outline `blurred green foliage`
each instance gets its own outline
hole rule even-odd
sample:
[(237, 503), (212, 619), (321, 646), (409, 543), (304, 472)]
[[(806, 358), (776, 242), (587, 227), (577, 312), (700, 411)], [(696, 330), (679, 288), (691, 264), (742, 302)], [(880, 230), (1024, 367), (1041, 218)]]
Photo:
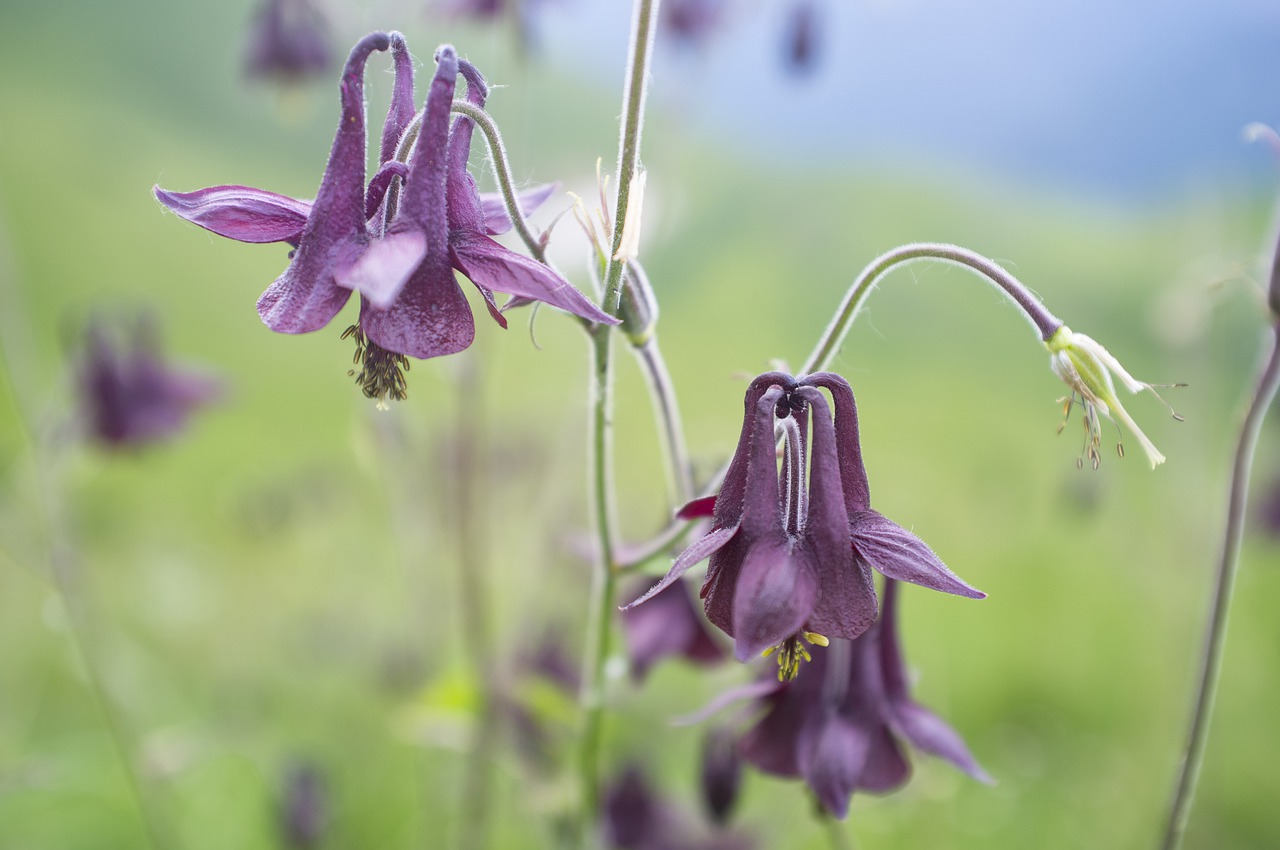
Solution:
[[(477, 345), (458, 359), (414, 364), (408, 402), (378, 413), (346, 377), (351, 350), (337, 338), (354, 306), (325, 331), (296, 339), (266, 332), (251, 305), (287, 261), (284, 248), (231, 245), (162, 213), (147, 191), (155, 181), (180, 190), (234, 181), (304, 196), (313, 193), (331, 137), (336, 91), (328, 81), (289, 94), (244, 83), (237, 54), (248, 4), (10, 4), (0, 34), (0, 315), (6, 369), (0, 407), (0, 849), (144, 847), (137, 803), (84, 666), (94, 665), (126, 751), (175, 847), (277, 848), (280, 779), (301, 760), (323, 770), (332, 808), (326, 847), (438, 847), (452, 837), (475, 681), (465, 662), (469, 628), (458, 604), (459, 516), (475, 516), (500, 653), (488, 674), (520, 691), (516, 659), (548, 632), (577, 654), (588, 582), (583, 562), (587, 350), (574, 325), (544, 309), (527, 332), (523, 310), (503, 334), (480, 313)], [(985, 788), (926, 758), (904, 792), (854, 801), (850, 827), (863, 847), (1133, 847), (1153, 843), (1178, 757), (1221, 516), (1232, 429), (1255, 355), (1262, 317), (1252, 284), (1220, 281), (1256, 272), (1266, 197), (1205, 193), (1123, 211), (943, 173), (927, 164), (760, 163), (694, 137), (671, 106), (655, 103), (644, 146), (650, 186), (643, 254), (663, 307), (660, 333), (700, 470), (709, 473), (733, 450), (746, 377), (807, 354), (846, 285), (869, 258), (905, 240), (955, 241), (1004, 261), (1073, 327), (1102, 341), (1141, 379), (1191, 383), (1168, 396), (1188, 421), (1176, 426), (1152, 399), (1132, 410), (1170, 462), (1152, 473), (1135, 454), (1078, 472), (1076, 427), (1055, 438), (1061, 394), (1042, 348), (1012, 308), (967, 273), (925, 264), (894, 274), (875, 295), (835, 364), (858, 392), (875, 506), (928, 541), (958, 573), (990, 594), (981, 604), (908, 590), (903, 616), (920, 698), (959, 729), (999, 785)], [(1254, 531), (1248, 536), (1218, 710), (1188, 847), (1275, 847), (1280, 653), (1278, 542)], [(90, 313), (129, 316), (143, 310), (159, 317), (172, 355), (218, 370), (232, 392), (176, 443), (130, 456), (101, 456), (72, 440), (66, 355), (73, 331)], [(417, 10), (386, 22), (355, 6), (340, 15), (341, 43), (376, 25), (402, 28), (422, 63), (446, 36), (503, 87), (490, 101), (522, 179), (559, 180), (594, 204), (594, 160), (612, 161), (616, 102), (512, 51), (508, 33), (423, 26)], [(646, 760), (668, 791), (694, 806), (702, 730), (668, 725), (746, 675), (665, 665), (639, 690), (622, 677), (613, 684), (609, 761)], [(623, 360), (616, 417), (622, 527), (631, 540), (650, 534), (669, 513), (641, 377)], [(553, 840), (547, 815), (565, 802), (564, 778), (521, 761), (507, 741), (496, 772), (493, 847), (545, 847)], [(752, 775), (739, 819), (769, 847), (825, 847), (799, 785)], [(70, 547), (89, 653), (78, 658), (49, 564), (55, 547)], [(573, 721), (563, 702), (541, 692), (532, 699), (558, 741)], [(1264, 442), (1256, 482), (1269, 486), (1280, 472), (1274, 422)], [(371, 121), (376, 127), (391, 78), (371, 71)], [(584, 288), (587, 256), (568, 251), (556, 261)], [(452, 461), (464, 436), (478, 448), (479, 464), (462, 473)], [(475, 475), (475, 505), (457, 504), (455, 475)]]

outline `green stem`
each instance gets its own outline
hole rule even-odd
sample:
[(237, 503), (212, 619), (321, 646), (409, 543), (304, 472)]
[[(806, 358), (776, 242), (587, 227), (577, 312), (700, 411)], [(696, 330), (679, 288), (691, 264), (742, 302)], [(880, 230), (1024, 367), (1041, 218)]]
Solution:
[[(598, 324), (590, 330), (592, 345), (592, 406), (590, 439), (591, 489), (598, 549), (592, 582), (582, 688), (580, 694), (581, 724), (577, 765), (580, 787), (580, 805), (577, 829), (579, 847), (590, 846), (600, 809), (600, 763), (604, 723), (604, 689), (605, 665), (609, 655), (618, 570), (615, 557), (614, 486), (612, 459), (612, 327)], [(635, 0), (619, 154), (617, 212), (602, 308), (612, 316), (618, 316), (623, 265), (616, 257), (631, 181), (636, 171), (646, 89), (659, 0)]]
[(1223, 656), (1230, 603), (1239, 561), (1239, 554), (1246, 512), (1249, 480), (1261, 424), (1280, 384), (1280, 322), (1272, 328), (1269, 352), (1259, 375), (1257, 386), (1241, 427), (1233, 463), (1221, 551), (1217, 569), (1213, 601), (1204, 637), (1200, 676), (1196, 691), (1184, 759), (1170, 804), (1161, 848), (1172, 850), (1180, 846), (1187, 824), (1207, 741), (1209, 727)]
[[(494, 684), (491, 672), (494, 659), (484, 541), (483, 483), (487, 481), (484, 468), (483, 395), (476, 357), (466, 357), (457, 396), (467, 400), (457, 406), (455, 426), (456, 450), (454, 457), (452, 500), (455, 509), (461, 606), (465, 619), (462, 630), (477, 683), (477, 704), (462, 789), (459, 846), (462, 850), (479, 850), (486, 847), (492, 799), (491, 786), (493, 770)], [(481, 482), (481, 492), (477, 492), (477, 482)]]
[[(111, 699), (93, 648), (100, 644), (92, 636), (86, 608), (77, 594), (75, 585), (80, 565), (69, 518), (64, 515), (56, 484), (57, 474), (54, 452), (47, 449), (35, 427), (37, 405), (33, 401), (41, 372), (31, 360), (30, 353), (38, 350), (29, 336), (33, 325), (27, 321), (18, 276), (10, 264), (5, 222), (0, 219), (0, 281), (8, 284), (7, 291), (0, 292), (8, 308), (0, 319), (0, 361), (19, 424), (23, 431), (37, 469), (38, 501), (41, 505), (50, 546), (49, 567), (60, 602), (66, 614), (69, 634), (73, 649), (81, 661), (93, 700), (111, 740), (146, 832), (149, 846), (158, 850), (174, 846), (167, 825), (138, 770), (129, 734)], [(20, 380), (31, 382), (25, 387), (19, 386)]]
[(667, 458), (673, 501), (677, 506), (685, 504), (693, 498), (695, 493), (692, 470), (686, 445), (675, 390), (655, 335), (651, 335), (643, 345), (632, 348), (643, 369), (659, 428), (664, 456)]
[(452, 106), (452, 111), (470, 118), (481, 130), (486, 139), (495, 176), (514, 229), (535, 259), (546, 264), (545, 247), (540, 239), (533, 234), (520, 208), (512, 174), (504, 143), (496, 124), (487, 112), (466, 101), (456, 99)]
[(861, 308), (866, 297), (883, 276), (899, 265), (925, 259), (945, 262), (965, 267), (978, 273), (1000, 288), (1020, 308), (1046, 342), (1063, 323), (1045, 309), (1026, 287), (1000, 265), (982, 255), (960, 246), (942, 243), (912, 243), (889, 251), (869, 263), (851, 285), (832, 320), (799, 373), (809, 374), (827, 367)]
[(854, 850), (855, 845), (846, 828), (844, 822), (824, 814), (820, 816), (825, 822), (827, 837), (832, 850)]

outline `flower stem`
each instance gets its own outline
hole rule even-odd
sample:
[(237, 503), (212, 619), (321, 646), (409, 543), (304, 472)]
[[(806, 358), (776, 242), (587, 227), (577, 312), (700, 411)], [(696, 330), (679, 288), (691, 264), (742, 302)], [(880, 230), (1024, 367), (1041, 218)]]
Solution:
[(1164, 850), (1173, 850), (1180, 846), (1187, 824), (1207, 741), (1210, 720), (1222, 661), (1230, 603), (1239, 560), (1239, 553), (1246, 512), (1249, 480), (1261, 424), (1280, 384), (1280, 321), (1271, 330), (1270, 348), (1259, 376), (1256, 389), (1241, 426), (1233, 462), (1221, 551), (1216, 575), (1214, 596), (1204, 637), (1199, 683), (1196, 690), (1184, 758), (1170, 805), (1161, 846)]
[(855, 843), (848, 833), (843, 822), (829, 816), (822, 816), (825, 824), (828, 840), (832, 850), (855, 850)]
[(508, 213), (511, 219), (513, 227), (535, 259), (546, 264), (545, 247), (540, 239), (532, 233), (520, 207), (505, 146), (496, 123), (486, 111), (464, 100), (455, 100), (451, 111), (464, 115), (474, 121), (484, 134), (490, 153), (493, 170)]
[(1064, 323), (1047, 311), (1026, 286), (993, 260), (960, 246), (942, 243), (913, 243), (892, 249), (869, 263), (851, 285), (832, 320), (799, 373), (808, 374), (826, 368), (842, 342), (866, 297), (883, 276), (898, 265), (922, 259), (938, 260), (966, 267), (987, 278), (1015, 302), (1045, 341)]
[(678, 506), (690, 501), (695, 495), (692, 473), (674, 386), (655, 336), (651, 336), (643, 345), (632, 348), (643, 369), (661, 436), (663, 452), (668, 461), (670, 483), (674, 503)]
[(483, 467), (485, 434), (483, 430), (483, 395), (478, 360), (475, 356), (463, 359), (464, 373), (458, 382), (466, 387), (457, 396), (468, 400), (457, 408), (451, 490), (455, 517), (461, 603), (465, 619), (462, 630), (477, 680), (477, 701), (464, 774), (458, 847), (462, 850), (478, 850), (488, 846), (487, 835), (491, 812), (495, 711), (492, 669), (494, 656), (484, 543), (486, 537), (483, 486), (488, 480)]
[[(605, 666), (610, 649), (617, 574), (614, 528), (614, 483), (612, 461), (612, 327), (598, 324), (590, 330), (592, 345), (592, 408), (589, 444), (591, 469), (590, 482), (598, 549), (592, 584), (580, 703), (581, 717), (577, 765), (580, 787), (577, 843), (584, 848), (590, 844), (600, 809), (599, 765), (603, 739)], [(643, 110), (659, 0), (635, 0), (621, 131), (613, 249), (608, 262), (602, 308), (613, 317), (619, 314), (623, 264), (617, 257), (630, 185), (638, 163)]]

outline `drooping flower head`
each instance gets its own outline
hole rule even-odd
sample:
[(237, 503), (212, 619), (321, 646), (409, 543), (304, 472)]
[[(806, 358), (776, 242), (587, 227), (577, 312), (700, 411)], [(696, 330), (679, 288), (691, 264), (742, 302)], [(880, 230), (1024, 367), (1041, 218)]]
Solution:
[(88, 436), (101, 446), (113, 449), (136, 448), (166, 439), (181, 431), (193, 411), (214, 401), (221, 393), (221, 384), (208, 375), (169, 366), (161, 355), (151, 327), (144, 322), (129, 331), (129, 344), (121, 345), (122, 334), (114, 333), (101, 321), (87, 325), (77, 365), (77, 376), (81, 424)]
[[(259, 315), (271, 329), (286, 333), (304, 333), (322, 328), (339, 312), (354, 289), (361, 293), (361, 318), (343, 335), (356, 337), (357, 380), (368, 397), (403, 398), (407, 357), (427, 358), (466, 349), (475, 335), (470, 308), (452, 274), (455, 267), (471, 277), (499, 324), (506, 325), (493, 300), (493, 290), (554, 305), (591, 322), (617, 324), (554, 271), (488, 239), (512, 226), (500, 197), (480, 195), (465, 167), (471, 139), (471, 119), (459, 119), (451, 145), (449, 121), (457, 75), (461, 71), (468, 83), (468, 101), (482, 108), (487, 91), (481, 75), (446, 45), (439, 50), (437, 67), (421, 118), (415, 121), (412, 61), (400, 34), (373, 33), (360, 41), (349, 55), (341, 83), (342, 118), (315, 201), (310, 202), (244, 186), (220, 186), (189, 193), (153, 189), (161, 203), (184, 218), (221, 235), (250, 243), (285, 242), (295, 247), (289, 267), (258, 300)], [(392, 48), (396, 77), (380, 148), (380, 168), (366, 187), (364, 69), (370, 52)], [(552, 187), (537, 187), (517, 199), (524, 212), (548, 198)]]
[[(677, 557), (666, 577), (632, 606), (651, 599), (703, 558), (711, 558), (701, 593), (709, 620), (735, 639), (735, 655), (741, 662), (777, 648), (780, 678), (794, 678), (802, 660), (809, 658), (804, 643), (825, 645), (830, 638), (855, 639), (876, 620), (876, 598), (871, 576), (872, 567), (889, 577), (972, 598), (985, 596), (956, 577), (920, 539), (870, 508), (869, 490), (859, 442), (857, 413), (852, 390), (841, 377), (821, 372), (799, 380), (775, 371), (757, 377), (747, 389), (742, 433), (714, 505), (712, 528)], [(782, 428), (784, 440), (780, 478), (774, 427)], [(832, 393), (834, 416), (820, 387)]]
[(886, 580), (881, 620), (855, 641), (833, 641), (827, 649), (814, 649), (812, 663), (805, 665), (794, 680), (774, 684), (762, 697), (767, 712), (739, 739), (739, 751), (747, 761), (763, 771), (779, 776), (803, 778), (826, 810), (840, 819), (846, 816), (851, 796), (856, 789), (881, 794), (900, 788), (910, 776), (910, 766), (901, 743), (902, 738), (921, 751), (943, 758), (979, 781), (991, 782), (956, 732), (933, 713), (913, 701), (909, 695), (897, 631), (897, 581)]
[[(1078, 463), (1082, 466), (1086, 455), (1094, 470), (1100, 466), (1101, 417), (1112, 418), (1124, 424), (1137, 438), (1153, 469), (1165, 461), (1165, 457), (1144, 434), (1124, 408), (1117, 395), (1112, 376), (1116, 377), (1132, 394), (1147, 390), (1164, 402), (1152, 385), (1135, 380), (1103, 346), (1084, 334), (1074, 333), (1064, 324), (1044, 343), (1051, 355), (1051, 369), (1072, 390), (1072, 396), (1065, 400), (1065, 411), (1068, 415), (1072, 405), (1078, 403), (1083, 409), (1083, 423), (1086, 434), (1084, 451)], [(1117, 443), (1118, 454), (1123, 458), (1123, 443)], [(1169, 407), (1175, 421), (1182, 418)]]

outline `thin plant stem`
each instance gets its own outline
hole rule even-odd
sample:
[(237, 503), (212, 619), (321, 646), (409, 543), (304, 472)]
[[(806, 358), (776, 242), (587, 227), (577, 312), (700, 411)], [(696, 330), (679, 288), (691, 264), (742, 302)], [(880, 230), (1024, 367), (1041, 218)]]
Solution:
[(1172, 850), (1180, 846), (1185, 832), (1204, 755), (1224, 650), (1228, 618), (1246, 514), (1249, 479), (1262, 422), (1280, 384), (1280, 321), (1271, 329), (1270, 348), (1260, 372), (1254, 394), (1242, 423), (1234, 456), (1220, 556), (1217, 567), (1213, 600), (1204, 636), (1200, 674), (1196, 689), (1184, 757), (1170, 804), (1161, 849)]
[[(580, 701), (581, 718), (577, 765), (580, 788), (580, 805), (577, 830), (579, 847), (589, 846), (600, 809), (600, 762), (604, 723), (604, 691), (605, 665), (609, 656), (618, 569), (615, 558), (615, 518), (611, 420), (613, 372), (611, 326), (597, 325), (591, 329), (592, 353), (592, 408), (589, 441), (590, 484), (598, 549), (594, 566)], [(614, 246), (607, 267), (602, 308), (611, 316), (618, 316), (624, 262), (617, 257), (630, 185), (638, 163), (643, 110), (659, 0), (635, 0), (620, 141)]]
[(935, 260), (962, 266), (976, 272), (997, 286), (1020, 308), (1045, 342), (1064, 324), (1041, 305), (1028, 288), (997, 263), (982, 255), (957, 245), (942, 243), (912, 243), (891, 250), (871, 261), (858, 276), (850, 287), (827, 328), (798, 374), (809, 374), (826, 368), (840, 346), (869, 293), (885, 274), (902, 264), (920, 260)]
[(464, 100), (454, 100), (451, 111), (469, 117), (482, 131), (489, 149), (493, 171), (514, 229), (535, 259), (546, 264), (545, 247), (541, 239), (532, 232), (520, 208), (511, 169), (503, 140), (496, 124), (486, 111)]
[(8, 306), (0, 328), (0, 360), (19, 421), (39, 471), (37, 478), (50, 547), (49, 566), (55, 588), (67, 619), (68, 632), (74, 651), (82, 663), (92, 698), (110, 738), (146, 832), (149, 846), (157, 850), (173, 846), (167, 827), (138, 770), (129, 735), (111, 699), (92, 647), (97, 645), (91, 636), (86, 612), (76, 591), (75, 583), (80, 565), (67, 518), (63, 516), (56, 485), (56, 464), (34, 425), (36, 405), (32, 401), (33, 393), (20, 386), (20, 377), (29, 380), (40, 373), (27, 362), (29, 353), (36, 350), (30, 339), (22, 338), (30, 333), (31, 324), (24, 320), (24, 301), (16, 283), (19, 278), (10, 266), (6, 223), (0, 218), (0, 281), (8, 281), (13, 288), (2, 293)]
[(855, 843), (847, 831), (845, 823), (830, 816), (824, 816), (826, 834), (832, 850), (855, 850)]
[[(642, 346), (634, 346), (637, 359), (644, 373), (659, 425), (663, 448), (670, 472), (674, 501), (682, 503), (694, 497), (691, 469), (673, 385), (656, 338), (651, 335)], [(487, 112), (464, 100), (454, 101), (452, 110), (471, 119), (481, 129), (489, 149), (493, 171), (514, 229), (533, 257), (544, 264), (548, 264), (544, 240), (534, 234), (519, 206), (515, 183), (503, 140), (497, 124)]]
[(461, 630), (477, 677), (477, 704), (462, 789), (459, 847), (463, 850), (479, 850), (486, 847), (492, 797), (490, 788), (493, 772), (494, 685), (491, 673), (494, 658), (484, 541), (485, 536), (482, 494), (477, 493), (476, 483), (488, 480), (483, 468), (484, 417), (478, 408), (483, 404), (476, 357), (464, 359), (465, 373), (459, 383), (465, 386), (465, 401), (458, 405), (455, 426), (455, 447), (452, 490), (458, 546), (457, 556), (464, 626)]
[(655, 336), (651, 336), (643, 345), (632, 347), (643, 370), (659, 428), (663, 452), (668, 462), (669, 476), (675, 504), (681, 505), (691, 500), (695, 494), (692, 470), (686, 445), (674, 386)]
[(65, 541), (55, 539), (51, 556), (51, 570), (61, 603), (67, 617), (68, 630), (74, 650), (81, 660), (91, 694), (106, 727), (141, 817), (150, 846), (158, 850), (174, 846), (173, 842), (166, 839), (168, 832), (139, 772), (129, 744), (129, 736), (110, 698), (97, 661), (89, 649), (93, 642), (90, 637), (85, 614), (78, 601), (73, 585), (76, 568), (74, 552)]

